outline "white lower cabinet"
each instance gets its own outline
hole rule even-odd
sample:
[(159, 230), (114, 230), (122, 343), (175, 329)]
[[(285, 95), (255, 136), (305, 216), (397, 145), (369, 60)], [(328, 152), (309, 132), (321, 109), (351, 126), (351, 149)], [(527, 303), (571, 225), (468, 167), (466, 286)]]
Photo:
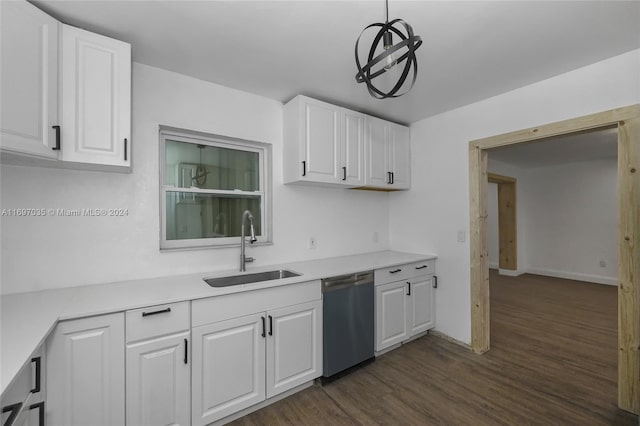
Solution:
[(261, 313), (193, 328), (193, 366), (192, 376), (193, 396), (192, 401), (193, 425), (204, 425), (227, 416), (257, 403), (265, 399), (265, 340), (263, 333), (264, 314)]
[(410, 339), (435, 327), (435, 286), (436, 279), (434, 275), (435, 269), (435, 262), (431, 260), (424, 262), (419, 262), (375, 271), (376, 337), (376, 352), (379, 352)]
[(386, 348), (406, 340), (408, 336), (407, 325), (407, 321), (409, 306), (409, 301), (406, 295), (406, 282), (400, 281), (376, 286), (375, 298), (376, 302), (376, 350), (379, 351)]
[(47, 341), (47, 426), (86, 426), (116, 426), (125, 424), (125, 364), (124, 341), (124, 313), (112, 314), (60, 322)]
[(435, 313), (434, 280), (434, 276), (421, 276), (408, 281), (410, 287), (409, 308), (407, 317), (408, 319), (407, 328), (410, 336), (414, 336), (430, 329), (435, 326)]
[(126, 334), (127, 338), (126, 355), (126, 425), (146, 426), (189, 425), (191, 418), (190, 348), (190, 319), (189, 302), (171, 304), (134, 310), (126, 312)]
[(322, 374), (322, 301), (315, 301), (266, 312), (269, 322), (266, 355), (267, 366), (266, 371), (266, 379), (267, 399), (314, 379)]
[[(194, 308), (192, 386), (192, 425), (205, 425), (224, 418), (302, 384), (309, 382), (322, 375), (322, 302), (320, 298), (320, 282), (277, 288), (214, 298), (210, 301), (200, 301)], [(222, 320), (226, 312), (247, 313), (240, 317)], [(205, 321), (205, 317), (216, 321), (208, 324), (198, 325)], [(294, 304), (282, 307), (277, 307), (288, 302)], [(263, 305), (265, 310), (256, 312)], [(309, 300), (309, 295), (318, 300)]]

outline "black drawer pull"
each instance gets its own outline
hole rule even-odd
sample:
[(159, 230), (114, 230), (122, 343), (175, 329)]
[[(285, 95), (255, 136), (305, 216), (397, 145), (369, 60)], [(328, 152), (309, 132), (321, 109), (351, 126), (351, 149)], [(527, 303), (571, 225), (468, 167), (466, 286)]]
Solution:
[(9, 405), (2, 408), (2, 413), (10, 412), (9, 416), (8, 417), (3, 426), (12, 426), (15, 421), (21, 408), (22, 408), (23, 403), (20, 402), (15, 404)]
[(127, 154), (128, 146), (128, 142), (127, 138), (124, 138), (124, 161), (127, 161)]
[(55, 129), (56, 137), (56, 143), (52, 150), (60, 150), (61, 148), (61, 129), (59, 125), (55, 125), (51, 127), (54, 129)]
[(398, 268), (400, 269), (397, 269), (389, 271), (389, 273), (394, 274), (402, 271), (402, 269)]
[(266, 336), (266, 328), (265, 317), (261, 317), (262, 325), (262, 333), (261, 335), (264, 339)]
[(423, 266), (415, 267), (416, 271), (417, 270), (423, 269), (428, 267), (428, 265), (421, 265)]
[(306, 176), (306, 161), (302, 161), (303, 170), (302, 172), (302, 176)]
[(411, 284), (408, 280), (407, 282), (408, 286), (408, 290), (406, 294), (408, 296), (412, 295), (411, 294)]
[(270, 314), (269, 317), (269, 333), (267, 333), (271, 336), (273, 336), (273, 318)]
[(347, 177), (347, 170), (346, 170), (347, 168), (343, 166), (342, 168), (343, 172), (343, 176), (342, 180), (345, 181), (346, 181)]
[(45, 403), (46, 402), (42, 401), (41, 402), (33, 404), (29, 406), (29, 410), (32, 410), (37, 408), (39, 410), (38, 415), (38, 426), (45, 426)]
[(142, 317), (144, 317), (154, 315), (171, 312), (171, 308), (169, 306), (168, 308), (156, 311), (148, 312), (144, 312), (142, 313)]
[(40, 392), (41, 384), (41, 357), (35, 357), (31, 359), (31, 363), (35, 363), (35, 386), (31, 391), (31, 393), (36, 393)]
[(433, 280), (434, 278), (433, 282), (432, 287), (437, 289), (438, 287), (438, 277), (434, 275)]

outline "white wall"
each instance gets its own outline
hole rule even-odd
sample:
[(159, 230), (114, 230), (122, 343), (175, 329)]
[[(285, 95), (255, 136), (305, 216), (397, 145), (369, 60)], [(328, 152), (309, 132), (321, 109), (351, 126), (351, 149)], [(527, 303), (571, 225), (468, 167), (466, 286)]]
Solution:
[[(132, 134), (133, 174), (118, 174), (2, 165), (1, 174), (1, 208), (123, 208), (129, 210), (129, 216), (120, 218), (96, 217), (3, 217), (1, 224), (2, 294), (149, 277), (237, 268), (238, 248), (169, 252), (159, 252), (159, 172), (158, 125), (165, 125), (265, 142), (273, 144), (273, 246), (248, 247), (248, 254), (258, 259), (249, 268), (259, 265), (388, 249), (388, 194), (368, 191), (357, 191), (282, 185), (282, 104), (276, 101), (151, 67), (135, 63), (133, 67)], [(318, 249), (307, 250), (309, 236), (317, 237)], [(373, 243), (373, 231), (379, 233), (379, 243)]]
[(489, 260), (489, 267), (492, 268), (497, 269), (499, 265), (499, 233), (498, 210), (498, 185), (495, 183), (488, 183), (487, 206), (487, 245)]
[[(490, 152), (488, 171), (517, 178), (517, 185), (518, 273), (532, 273), (613, 285), (617, 285), (617, 211), (616, 207), (617, 159), (579, 162), (531, 168), (523, 168), (493, 160)], [(488, 236), (489, 264), (497, 263), (497, 217), (498, 213), (497, 200), (492, 201), (497, 185), (490, 183), (488, 198)], [(600, 260), (605, 261), (606, 267), (600, 267)]]
[(422, 120), (412, 125), (412, 191), (391, 194), (390, 213), (391, 248), (399, 250), (433, 252), (439, 255), (437, 270), (440, 279), (437, 294), (437, 330), (464, 342), (470, 343), (470, 252), (468, 238), (463, 244), (456, 241), (457, 230), (469, 230), (469, 201), (468, 146), (471, 140), (638, 103), (640, 99), (640, 49), (491, 98)]
[[(525, 261), (525, 268), (528, 272), (613, 285), (617, 284), (617, 160), (610, 159), (536, 168), (527, 170), (527, 186), (522, 195), (528, 199), (525, 226), (528, 237), (524, 242), (528, 256)], [(605, 268), (598, 265), (601, 260), (606, 262)]]

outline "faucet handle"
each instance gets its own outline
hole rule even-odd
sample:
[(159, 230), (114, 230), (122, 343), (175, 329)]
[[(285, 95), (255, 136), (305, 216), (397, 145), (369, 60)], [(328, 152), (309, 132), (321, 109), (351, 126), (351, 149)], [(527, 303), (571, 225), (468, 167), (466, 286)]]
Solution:
[(245, 256), (244, 260), (246, 263), (250, 263), (255, 261), (254, 257), (249, 257)]

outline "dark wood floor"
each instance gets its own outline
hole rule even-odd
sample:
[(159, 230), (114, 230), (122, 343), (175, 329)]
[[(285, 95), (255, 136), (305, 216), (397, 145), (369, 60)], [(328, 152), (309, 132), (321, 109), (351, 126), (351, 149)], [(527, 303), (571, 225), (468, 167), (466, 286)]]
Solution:
[(473, 354), (464, 348), (434, 336), (426, 336), (378, 358), (374, 363), (323, 387), (314, 386), (236, 421), (235, 425), (416, 425), (441, 424), (464, 425), (638, 425), (638, 417), (616, 408), (616, 287), (529, 275), (514, 278), (499, 276), (491, 271), (491, 350), (482, 356)]

